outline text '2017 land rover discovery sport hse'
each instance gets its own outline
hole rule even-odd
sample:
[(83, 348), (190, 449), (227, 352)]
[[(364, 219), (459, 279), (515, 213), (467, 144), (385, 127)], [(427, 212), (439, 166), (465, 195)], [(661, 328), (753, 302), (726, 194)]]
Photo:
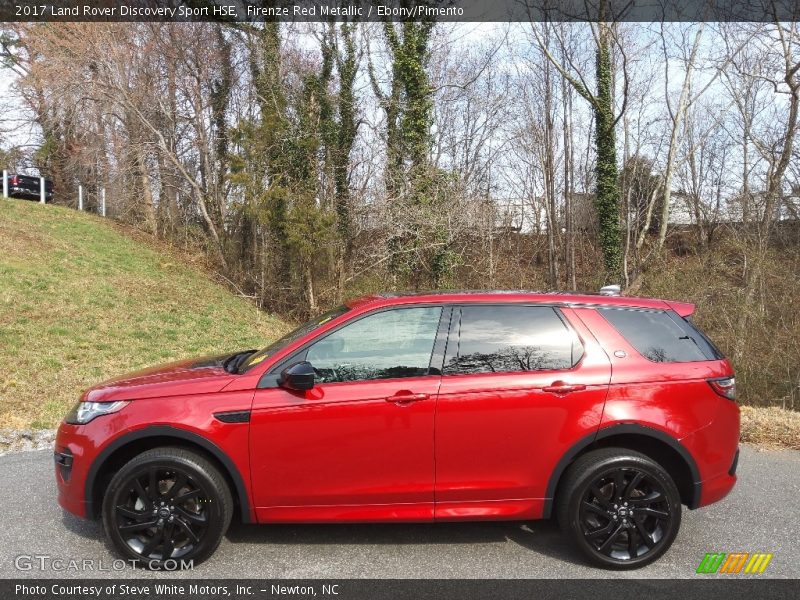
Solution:
[(690, 320), (693, 305), (653, 299), (519, 292), (444, 292), (409, 295), (376, 295), (355, 300), (312, 321), (264, 349), (163, 365), (106, 382), (89, 389), (59, 427), (55, 451), (59, 502), (67, 511), (83, 517), (101, 517), (110, 540), (124, 556), (155, 569), (170, 560), (200, 562), (215, 551), (233, 516), (247, 523), (514, 520), (557, 517), (564, 530), (593, 562), (610, 568), (635, 568), (655, 560), (669, 548), (679, 529), (682, 504), (693, 509), (721, 500), (735, 484), (740, 418), (731, 365)]

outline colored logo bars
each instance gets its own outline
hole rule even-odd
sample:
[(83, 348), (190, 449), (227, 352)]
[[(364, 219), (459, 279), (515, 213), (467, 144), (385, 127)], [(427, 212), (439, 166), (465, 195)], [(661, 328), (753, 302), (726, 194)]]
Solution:
[(773, 556), (773, 553), (706, 553), (696, 571), (699, 574), (711, 574), (715, 573), (728, 574), (760, 574), (764, 572)]

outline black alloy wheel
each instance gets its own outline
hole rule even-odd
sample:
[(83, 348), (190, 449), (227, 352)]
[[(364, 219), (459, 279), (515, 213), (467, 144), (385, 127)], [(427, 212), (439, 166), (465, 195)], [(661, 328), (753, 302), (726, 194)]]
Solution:
[(580, 521), (585, 538), (598, 551), (612, 558), (623, 560), (635, 559), (655, 548), (672, 528), (672, 518), (664, 490), (656, 480), (640, 470), (629, 468), (620, 468), (594, 481), (584, 495), (581, 505)]
[(139, 455), (124, 466), (112, 479), (104, 499), (103, 516), (107, 534), (112, 542), (125, 556), (143, 566), (153, 569), (179, 569), (182, 564), (197, 564), (206, 558), (216, 549), (230, 522), (232, 510), (232, 499), (224, 479), (216, 468), (202, 456), (178, 448), (159, 448)]
[(178, 558), (190, 552), (200, 543), (208, 524), (209, 516), (205, 508), (208, 504), (209, 496), (185, 470), (160, 468), (156, 466), (151, 466), (127, 480), (124, 486), (127, 490), (120, 499), (124, 502), (115, 506), (117, 531), (124, 537), (129, 547), (146, 559), (165, 560), (171, 558)]
[(595, 563), (608, 568), (624, 569), (641, 567), (655, 560), (667, 550), (675, 538), (680, 524), (681, 512), (680, 499), (675, 484), (664, 469), (644, 455), (623, 449), (604, 449), (589, 453), (578, 460), (569, 469), (560, 492), (568, 495), (559, 507), (559, 521), (572, 535), (580, 547)]

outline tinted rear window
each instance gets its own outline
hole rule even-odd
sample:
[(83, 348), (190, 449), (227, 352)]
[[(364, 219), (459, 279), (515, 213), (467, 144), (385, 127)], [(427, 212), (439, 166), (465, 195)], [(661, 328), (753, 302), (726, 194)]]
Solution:
[[(461, 374), (532, 371), (570, 368), (580, 359), (583, 350), (577, 337), (565, 324), (553, 308), (526, 306), (465, 306), (460, 309), (460, 327), (456, 330), (460, 334), (452, 337), (448, 345), (444, 369), (444, 374)], [(458, 319), (459, 315), (457, 310), (453, 318)]]
[(598, 310), (639, 353), (654, 362), (688, 362), (721, 359), (719, 351), (690, 323), (671, 311), (653, 311), (630, 309), (606, 308)]

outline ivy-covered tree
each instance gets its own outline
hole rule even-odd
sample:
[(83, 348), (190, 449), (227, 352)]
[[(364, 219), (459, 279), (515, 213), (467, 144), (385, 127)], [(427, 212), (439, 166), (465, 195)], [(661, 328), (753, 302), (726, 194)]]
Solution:
[(620, 227), (620, 196), (618, 182), (614, 105), (614, 79), (612, 65), (612, 26), (606, 23), (598, 23), (598, 31), (596, 57), (596, 76), (597, 94), (591, 97), (595, 120), (596, 156), (596, 206), (599, 228), (599, 241), (603, 255), (607, 278), (618, 281), (621, 270), (622, 241)]
[(536, 27), (532, 29), (541, 50), (558, 71), (591, 106), (595, 122), (595, 147), (596, 153), (595, 176), (595, 205), (599, 229), (599, 243), (603, 256), (606, 282), (613, 283), (620, 281), (622, 262), (622, 238), (620, 224), (620, 196), (616, 148), (616, 125), (620, 115), (615, 115), (615, 82), (613, 64), (613, 47), (616, 42), (614, 23), (606, 22), (607, 0), (602, 0), (597, 7), (600, 20), (595, 26), (595, 93), (588, 88), (583, 77), (570, 72), (553, 54), (549, 46), (537, 32)]
[[(298, 294), (306, 301), (299, 313), (316, 312), (319, 304), (318, 280), (333, 272), (335, 263), (341, 273), (350, 262), (343, 257), (353, 248), (349, 186), (350, 156), (357, 132), (354, 84), (358, 60), (353, 25), (324, 24), (320, 41), (321, 60), (315, 64), (304, 63), (294, 56), (291, 78), (286, 75), (278, 23), (266, 23), (263, 28), (251, 35), (250, 69), (259, 110), (253, 118), (241, 120), (237, 128), (237, 142), (240, 149), (234, 161), (234, 183), (241, 189), (244, 200), (238, 226), (253, 233), (240, 236), (242, 255), (253, 256), (251, 245), (261, 246), (255, 258), (261, 285), (274, 289), (269, 296), (272, 306), (295, 307)], [(341, 290), (344, 277), (340, 275), (336, 286)], [(338, 94), (334, 77), (339, 74)]]
[(358, 72), (359, 54), (355, 38), (355, 23), (340, 23), (338, 31), (330, 24), (321, 40), (323, 59), (323, 74), (335, 64), (338, 75), (338, 94), (335, 98), (326, 93), (327, 102), (321, 115), (325, 126), (324, 142), (326, 150), (326, 157), (333, 185), (333, 204), (336, 215), (336, 225), (339, 241), (339, 250), (336, 269), (338, 273), (337, 301), (341, 302), (348, 273), (351, 267), (354, 245), (354, 230), (352, 220), (352, 202), (350, 186), (350, 156), (356, 140), (359, 124), (355, 83)]
[(399, 24), (384, 22), (383, 31), (391, 62), (391, 75), (388, 92), (382, 92), (372, 67), (370, 71), (374, 90), (385, 112), (386, 122), (386, 163), (385, 182), (388, 199), (393, 204), (390, 211), (394, 226), (389, 238), (390, 269), (401, 286), (405, 281), (413, 288), (443, 286), (457, 263), (456, 256), (450, 249), (449, 231), (440, 219), (451, 178), (431, 164), (430, 155), (432, 143), (433, 105), (433, 91), (429, 77), (430, 43), (435, 23), (407, 21)]

